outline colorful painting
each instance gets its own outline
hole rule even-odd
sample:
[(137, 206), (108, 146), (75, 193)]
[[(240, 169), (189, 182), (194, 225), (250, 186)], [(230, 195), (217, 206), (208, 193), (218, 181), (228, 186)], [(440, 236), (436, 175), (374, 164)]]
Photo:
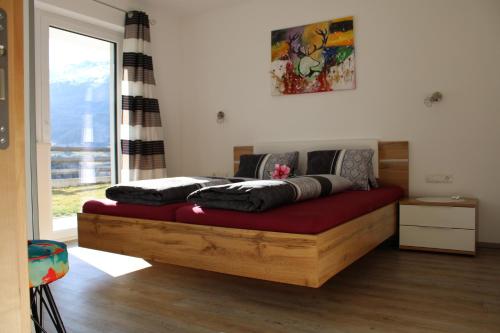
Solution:
[(271, 55), (272, 63), (271, 71), (272, 95), (286, 95), (354, 89), (356, 84), (355, 79), (355, 53), (354, 40), (353, 17), (343, 18), (290, 28), (272, 31), (271, 36)]

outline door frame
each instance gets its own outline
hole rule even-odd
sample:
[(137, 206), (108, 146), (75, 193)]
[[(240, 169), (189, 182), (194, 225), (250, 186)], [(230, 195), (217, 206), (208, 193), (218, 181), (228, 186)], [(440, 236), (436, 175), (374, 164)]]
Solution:
[(0, 269), (2, 275), (0, 286), (0, 292), (2, 299), (0, 303), (0, 321), (2, 331), (28, 333), (31, 328), (29, 309), (28, 256), (27, 251), (27, 204), (25, 138), (24, 79), (24, 21), (23, 17), (24, 1), (14, 0), (0, 0), (0, 7), (7, 12), (7, 26), (8, 42), (7, 53), (9, 65), (8, 71), (9, 133), (9, 146), (4, 150), (0, 150), (0, 185), (2, 196), (0, 203), (1, 213), (0, 218)]
[(52, 191), (51, 176), (51, 142), (49, 68), (49, 28), (53, 27), (115, 43), (115, 81), (116, 90), (115, 103), (116, 112), (111, 117), (114, 128), (110, 136), (111, 140), (110, 144), (112, 148), (111, 159), (112, 170), (111, 179), (115, 180), (119, 174), (117, 168), (121, 158), (118, 147), (121, 115), (121, 101), (122, 57), (121, 52), (123, 40), (123, 33), (104, 27), (70, 17), (36, 8), (35, 13), (35, 64), (36, 92), (35, 96), (36, 102), (36, 138), (38, 210), (39, 238), (46, 238), (64, 241), (72, 240), (77, 238), (77, 232), (76, 228), (54, 231), (52, 221), (52, 206), (51, 195)]

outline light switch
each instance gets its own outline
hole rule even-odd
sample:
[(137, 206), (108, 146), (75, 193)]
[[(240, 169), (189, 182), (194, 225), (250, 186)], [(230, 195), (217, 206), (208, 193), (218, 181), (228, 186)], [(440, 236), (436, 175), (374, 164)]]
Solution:
[(453, 175), (440, 174), (436, 174), (434, 175), (427, 175), (426, 178), (426, 182), (429, 183), (453, 183), (454, 179)]

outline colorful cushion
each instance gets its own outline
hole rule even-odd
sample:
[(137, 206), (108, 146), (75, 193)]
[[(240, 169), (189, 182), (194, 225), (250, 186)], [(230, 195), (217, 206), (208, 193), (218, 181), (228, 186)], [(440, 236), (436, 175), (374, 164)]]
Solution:
[(275, 171), (276, 165), (290, 167), (289, 176), (295, 175), (298, 167), (298, 162), (299, 152), (289, 152), (285, 153), (241, 155), (239, 168), (234, 177), (237, 177), (263, 179), (273, 179), (273, 172)]
[(371, 185), (374, 187), (378, 187), (374, 174), (372, 160), (374, 153), (373, 149), (344, 149), (340, 150), (328, 150), (308, 152), (307, 175), (320, 174), (333, 174), (341, 176), (350, 180), (353, 184), (353, 189), (358, 190), (369, 190)]
[(65, 276), (69, 269), (68, 260), (68, 254), (66, 244), (59, 242), (48, 240), (34, 240), (28, 242), (29, 270), (29, 278), (30, 288), (36, 287), (44, 284), (48, 284), (57, 280)]

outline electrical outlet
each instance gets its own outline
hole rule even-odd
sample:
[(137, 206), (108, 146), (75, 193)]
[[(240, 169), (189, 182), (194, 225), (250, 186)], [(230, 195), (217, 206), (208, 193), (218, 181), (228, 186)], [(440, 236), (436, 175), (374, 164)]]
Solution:
[(427, 175), (426, 178), (426, 182), (429, 183), (446, 183), (448, 184), (453, 183), (454, 179), (453, 175), (438, 174), (436, 175)]

